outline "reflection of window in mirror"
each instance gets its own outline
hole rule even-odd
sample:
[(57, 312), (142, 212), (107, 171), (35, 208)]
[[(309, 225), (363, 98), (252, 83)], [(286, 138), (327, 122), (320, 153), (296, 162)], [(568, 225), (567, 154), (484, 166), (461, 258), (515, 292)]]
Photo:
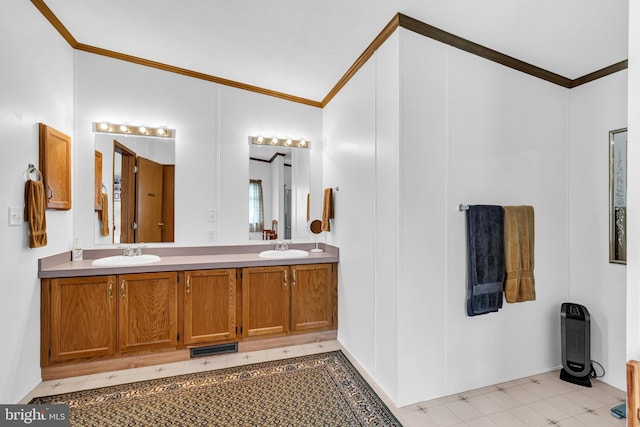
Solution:
[(261, 234), (264, 228), (264, 209), (262, 185), (262, 181), (251, 179), (249, 183), (249, 232), (255, 235), (255, 239), (258, 240), (262, 238)]

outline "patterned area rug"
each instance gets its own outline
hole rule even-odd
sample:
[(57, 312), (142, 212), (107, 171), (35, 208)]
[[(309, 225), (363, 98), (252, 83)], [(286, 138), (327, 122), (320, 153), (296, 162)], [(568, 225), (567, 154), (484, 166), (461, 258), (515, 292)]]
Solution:
[(103, 388), (35, 398), (29, 403), (36, 404), (68, 404), (70, 408), (71, 426), (220, 426), (228, 427), (243, 426), (402, 426), (399, 422), (352, 365), (340, 350), (326, 353), (152, 380)]

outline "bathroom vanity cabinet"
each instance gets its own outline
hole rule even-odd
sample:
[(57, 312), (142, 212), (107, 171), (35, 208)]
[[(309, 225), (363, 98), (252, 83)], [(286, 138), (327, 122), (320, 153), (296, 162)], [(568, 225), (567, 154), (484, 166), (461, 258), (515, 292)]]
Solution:
[(41, 279), (41, 363), (44, 379), (170, 362), (187, 359), (191, 348), (236, 342), (247, 346), (244, 351), (334, 338), (337, 327), (337, 264), (333, 262), (322, 263), (167, 271)]
[(235, 339), (236, 335), (236, 269), (218, 269), (214, 270), (185, 271), (184, 300), (184, 341), (187, 346), (203, 343), (211, 343)]
[(117, 327), (117, 317), (116, 276), (96, 276), (52, 279), (43, 284), (47, 292), (42, 292), (50, 297), (42, 301), (43, 341), (43, 362), (54, 363), (72, 360), (114, 356), (116, 351)]
[(43, 365), (74, 360), (88, 360), (135, 352), (175, 349), (177, 342), (177, 319), (176, 272), (170, 273), (143, 273), (137, 274), (51, 279), (44, 283), (42, 306), (42, 344), (46, 354)]
[(118, 290), (119, 338), (119, 350), (121, 354), (136, 352), (166, 350), (177, 349), (177, 274), (173, 272), (164, 273), (145, 273), (122, 275), (117, 276)]
[(313, 264), (285, 266), (244, 268), (242, 273), (243, 317), (243, 337), (257, 337), (274, 336), (297, 332), (314, 331), (333, 328), (337, 314), (336, 293), (334, 275), (334, 264)]
[(337, 280), (334, 276), (336, 272), (335, 264), (316, 264), (312, 265), (303, 265), (291, 266), (291, 279), (292, 277), (290, 306), (291, 320), (290, 325), (292, 331), (301, 332), (334, 328), (337, 317), (337, 290), (334, 286)]

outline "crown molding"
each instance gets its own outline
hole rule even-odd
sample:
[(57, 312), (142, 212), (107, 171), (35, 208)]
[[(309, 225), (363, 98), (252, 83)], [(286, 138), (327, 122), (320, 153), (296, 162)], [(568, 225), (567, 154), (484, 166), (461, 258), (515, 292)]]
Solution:
[(595, 80), (626, 69), (628, 68), (628, 60), (624, 60), (617, 63), (588, 74), (579, 78), (572, 80), (570, 88), (574, 88), (581, 85), (588, 83)]
[(138, 57), (93, 46), (78, 42), (46, 4), (43, 0), (30, 0), (34, 5), (68, 43), (73, 49), (124, 61), (219, 84), (253, 92), (319, 108), (325, 107), (372, 56), (381, 45), (400, 27), (467, 52), (568, 89), (573, 88), (628, 68), (628, 60), (624, 60), (575, 79), (571, 79), (525, 62), (440, 29), (400, 13), (396, 14), (375, 38), (321, 101), (317, 101), (223, 78)]
[(399, 20), (400, 14), (396, 14), (364, 51), (330, 91), (321, 102), (322, 107), (326, 106), (333, 98), (371, 57), (380, 46), (395, 32), (399, 25), (400, 19)]

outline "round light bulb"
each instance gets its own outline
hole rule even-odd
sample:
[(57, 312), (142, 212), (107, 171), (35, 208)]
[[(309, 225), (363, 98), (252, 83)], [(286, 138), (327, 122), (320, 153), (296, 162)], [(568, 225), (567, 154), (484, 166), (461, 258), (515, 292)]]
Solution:
[(257, 141), (260, 145), (261, 144), (264, 142), (264, 138), (261, 136), (260, 135), (257, 139)]
[(99, 125), (99, 129), (103, 131), (107, 131), (109, 129), (109, 125), (106, 123), (100, 123)]
[(140, 126), (138, 129), (141, 134), (146, 134), (147, 132), (147, 128), (143, 126)]
[(159, 130), (158, 128), (156, 132), (157, 134), (157, 135), (161, 136), (165, 135), (165, 129), (163, 129), (159, 128)]
[(276, 145), (278, 143), (278, 139), (276, 138), (272, 138), (271, 140), (271, 144), (274, 145)]
[(129, 130), (127, 126), (123, 125), (120, 126), (120, 131), (123, 132), (128, 132), (128, 130)]
[(286, 141), (286, 145), (289, 146), (292, 144), (292, 140), (291, 139), (287, 139)]
[(306, 139), (305, 141), (304, 139), (300, 141), (299, 146), (303, 147), (306, 146)]

